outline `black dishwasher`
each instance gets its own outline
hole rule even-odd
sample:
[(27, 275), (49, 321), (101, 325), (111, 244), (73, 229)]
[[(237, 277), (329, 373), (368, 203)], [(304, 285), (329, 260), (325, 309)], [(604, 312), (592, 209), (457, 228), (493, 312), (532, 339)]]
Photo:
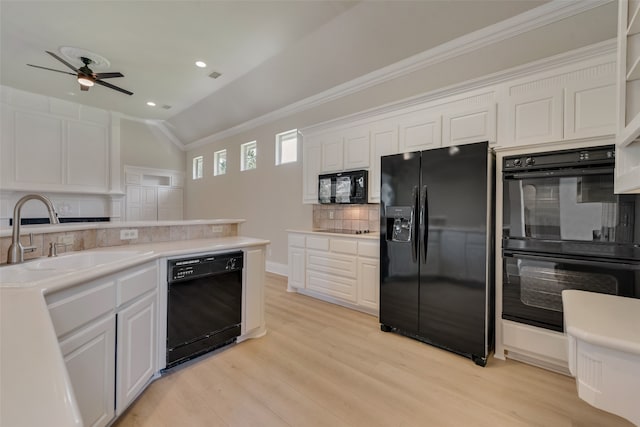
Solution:
[(223, 346), (234, 342), (241, 332), (243, 253), (238, 252), (205, 255), (196, 257), (168, 260), (167, 341), (167, 369)]

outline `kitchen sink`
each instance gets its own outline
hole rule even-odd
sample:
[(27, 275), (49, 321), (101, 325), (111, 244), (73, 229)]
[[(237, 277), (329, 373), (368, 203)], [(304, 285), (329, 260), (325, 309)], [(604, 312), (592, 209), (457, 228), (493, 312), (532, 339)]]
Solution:
[(97, 267), (108, 264), (123, 261), (129, 259), (134, 256), (144, 253), (139, 251), (124, 251), (92, 252), (88, 251), (64, 254), (56, 257), (39, 258), (19, 264), (0, 267), (0, 286), (29, 283), (80, 270)]

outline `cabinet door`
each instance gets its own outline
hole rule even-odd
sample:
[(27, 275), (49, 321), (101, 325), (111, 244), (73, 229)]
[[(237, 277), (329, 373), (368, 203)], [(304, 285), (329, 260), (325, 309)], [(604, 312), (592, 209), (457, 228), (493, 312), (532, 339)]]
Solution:
[(441, 146), (441, 115), (422, 111), (417, 111), (406, 115), (400, 118), (399, 123), (400, 136), (399, 141), (399, 152), (408, 152), (417, 151), (435, 148)]
[(289, 268), (288, 277), (288, 284), (290, 288), (305, 288), (305, 250), (302, 248), (289, 247), (289, 248), (288, 270)]
[(14, 171), (15, 184), (35, 184), (47, 186), (60, 186), (63, 182), (63, 171), (64, 147), (62, 129), (62, 121), (58, 119), (16, 111), (14, 118)]
[(157, 191), (157, 187), (147, 186), (141, 186), (141, 200), (142, 220), (149, 220), (154, 221), (158, 219), (158, 210)]
[(84, 426), (98, 427), (108, 425), (114, 416), (115, 364), (115, 319), (112, 314), (105, 318), (97, 321), (71, 335), (60, 343), (61, 348), (68, 373), (79, 408)]
[(107, 129), (103, 126), (78, 122), (68, 122), (67, 129), (67, 150), (66, 181), (67, 185), (97, 190), (108, 191), (108, 182), (109, 148), (107, 134)]
[(319, 140), (311, 138), (305, 138), (303, 145), (303, 203), (318, 203), (318, 176), (321, 170), (321, 146)]
[(157, 189), (158, 199), (158, 220), (181, 220), (183, 217), (183, 188), (178, 188), (160, 187)]
[(598, 81), (578, 82), (569, 85), (565, 90), (564, 115), (564, 139), (581, 138), (616, 134), (616, 89), (614, 80), (603, 80)]
[(265, 256), (263, 248), (246, 250), (245, 255), (245, 262), (243, 292), (242, 334), (264, 328), (264, 286)]
[(321, 172), (335, 172), (342, 171), (344, 163), (343, 152), (344, 143), (342, 135), (332, 134), (324, 137), (321, 144), (322, 149), (321, 156), (322, 159), (321, 164)]
[(443, 146), (450, 146), (477, 142), (488, 141), (492, 143), (496, 141), (496, 107), (493, 103), (492, 105), (484, 107), (454, 112), (450, 112), (443, 114)]
[(343, 167), (345, 170), (354, 169), (361, 169), (369, 167), (370, 149), (369, 130), (368, 126), (362, 126), (346, 131), (344, 135), (344, 158)]
[(137, 396), (153, 375), (155, 371), (155, 363), (157, 356), (157, 292), (154, 291), (141, 298), (117, 314), (118, 320), (117, 384), (117, 390), (116, 401), (117, 415), (120, 415)]
[(379, 310), (379, 263), (377, 259), (359, 258), (358, 263), (358, 305), (375, 310)]
[(380, 160), (382, 156), (394, 154), (398, 154), (398, 126), (396, 121), (377, 122), (371, 129), (371, 157), (369, 173), (369, 203), (380, 203), (380, 192), (381, 180), (380, 171), (381, 165)]
[(563, 90), (559, 89), (538, 90), (531, 93), (513, 95), (509, 98), (507, 108), (508, 118), (507, 128), (508, 128), (506, 145), (516, 145), (559, 141), (563, 139), (563, 120), (562, 116)]

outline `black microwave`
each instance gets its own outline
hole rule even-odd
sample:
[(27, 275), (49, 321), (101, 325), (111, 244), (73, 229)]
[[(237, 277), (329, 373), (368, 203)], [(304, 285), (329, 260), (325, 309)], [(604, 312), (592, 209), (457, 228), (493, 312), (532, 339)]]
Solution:
[(345, 172), (329, 174), (323, 174), (319, 176), (318, 201), (322, 204), (364, 204), (368, 202), (368, 170), (358, 170)]

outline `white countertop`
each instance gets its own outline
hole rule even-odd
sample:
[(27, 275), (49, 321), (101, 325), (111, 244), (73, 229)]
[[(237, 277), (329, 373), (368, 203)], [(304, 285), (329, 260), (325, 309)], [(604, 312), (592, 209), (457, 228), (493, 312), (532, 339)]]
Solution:
[(353, 238), (373, 240), (379, 240), (380, 236), (380, 231), (375, 231), (367, 233), (357, 234), (334, 232), (322, 230), (312, 230), (290, 229), (285, 230), (291, 233), (299, 233), (317, 235), (321, 235), (336, 236), (346, 238)]
[[(44, 296), (49, 293), (110, 274), (156, 259), (266, 245), (270, 242), (266, 240), (238, 236), (230, 237), (144, 244), (127, 246), (126, 250), (135, 250), (139, 253), (124, 260), (96, 267), (69, 272), (20, 286), (0, 284), (0, 425), (4, 427), (23, 426), (40, 426), (59, 427), (80, 426), (79, 413), (50, 316), (46, 304)], [(84, 252), (102, 251), (122, 251), (122, 246), (89, 250)], [(230, 220), (218, 220), (228, 224)]]
[(640, 355), (640, 299), (625, 297), (575, 290), (563, 290), (562, 295), (565, 329), (566, 333), (587, 342), (601, 346), (621, 351)]
[[(246, 221), (243, 219), (201, 219), (197, 220), (154, 221), (136, 221), (114, 222), (88, 222), (66, 223), (52, 225), (48, 224), (44, 225), (20, 225), (20, 234), (25, 235), (31, 233), (37, 234), (44, 233), (55, 233), (95, 229), (116, 228), (139, 228), (146, 227), (203, 225), (228, 224), (239, 224)], [(12, 236), (12, 227), (0, 227), (0, 237)]]

